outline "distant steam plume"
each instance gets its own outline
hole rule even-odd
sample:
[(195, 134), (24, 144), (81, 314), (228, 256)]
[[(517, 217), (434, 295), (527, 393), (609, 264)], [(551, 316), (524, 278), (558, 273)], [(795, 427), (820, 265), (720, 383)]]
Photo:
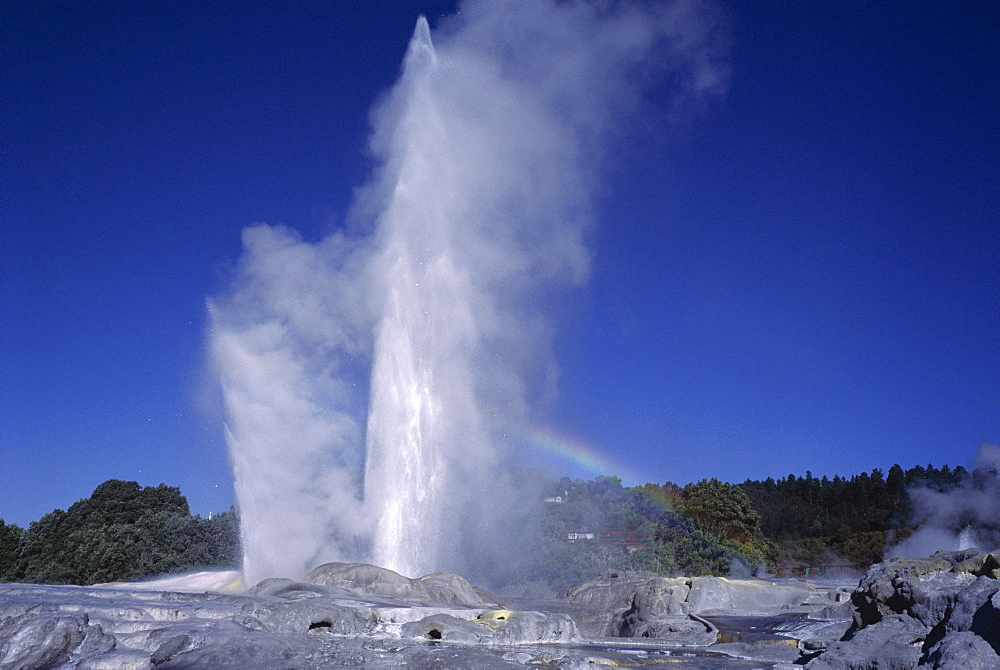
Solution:
[(928, 555), (940, 550), (957, 550), (975, 547), (988, 551), (1000, 548), (1000, 445), (983, 441), (971, 464), (971, 473), (964, 477), (956, 487), (941, 490), (925, 487), (918, 487), (908, 491), (914, 510), (914, 521), (919, 527), (915, 534), (887, 550), (886, 557), (916, 557)]
[(424, 18), (418, 22), (398, 83), (372, 116), (371, 150), (381, 163), (369, 184), (359, 191), (354, 216), (363, 235), (336, 234), (313, 245), (286, 228), (257, 225), (244, 231), (244, 251), (230, 292), (209, 301), (211, 359), (220, 379), (240, 510), (248, 582), (267, 576), (299, 577), (316, 564), (332, 560), (371, 561), (412, 576), (443, 568), (475, 574), (488, 567), (496, 547), (510, 543), (519, 509), (508, 475), (510, 448), (496, 427), (525, 424), (540, 388), (554, 379), (545, 297), (554, 287), (585, 281), (590, 263), (583, 236), (591, 224), (591, 199), (609, 132), (622, 130), (635, 120), (644, 87), (668, 78), (677, 106), (697, 96), (721, 92), (724, 80), (714, 6), (696, 2), (600, 4), (537, 1), (468, 3), (433, 34)]

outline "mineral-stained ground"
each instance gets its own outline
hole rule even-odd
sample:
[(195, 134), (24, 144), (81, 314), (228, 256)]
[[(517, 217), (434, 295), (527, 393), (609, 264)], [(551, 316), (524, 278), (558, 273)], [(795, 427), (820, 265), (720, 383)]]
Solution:
[(242, 593), (179, 591), (204, 585), (205, 578), (155, 584), (82, 587), (0, 584), (0, 668), (275, 668), (576, 668), (602, 666), (693, 668), (809, 668), (939, 667), (998, 668), (1000, 563), (993, 555), (971, 550), (880, 564), (869, 569), (858, 586), (798, 581), (730, 580), (719, 578), (664, 578), (648, 573), (611, 573), (572, 588), (552, 600), (503, 599), (473, 585), (457, 575), (439, 572), (415, 580), (365, 564), (325, 564), (300, 581), (268, 579)]

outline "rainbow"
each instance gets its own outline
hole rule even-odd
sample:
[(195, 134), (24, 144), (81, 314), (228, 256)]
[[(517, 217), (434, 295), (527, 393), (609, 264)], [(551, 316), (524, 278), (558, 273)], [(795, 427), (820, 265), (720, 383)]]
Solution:
[(621, 464), (614, 461), (605, 454), (581, 441), (559, 434), (547, 427), (525, 427), (505, 426), (504, 433), (512, 437), (538, 455), (557, 461), (561, 464), (569, 464), (591, 476), (607, 475), (616, 476), (624, 480), (638, 481), (638, 477)]

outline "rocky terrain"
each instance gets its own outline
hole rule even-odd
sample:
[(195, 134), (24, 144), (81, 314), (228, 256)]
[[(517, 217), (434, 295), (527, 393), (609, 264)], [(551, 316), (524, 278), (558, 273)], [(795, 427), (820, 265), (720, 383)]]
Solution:
[(871, 567), (857, 587), (799, 581), (730, 580), (719, 578), (663, 578), (651, 573), (612, 573), (568, 589), (557, 600), (502, 599), (453, 574), (437, 573), (414, 580), (376, 566), (336, 563), (320, 566), (301, 582), (270, 578), (241, 593), (146, 590), (134, 586), (64, 587), (15, 584), (0, 585), (0, 668), (293, 668), (344, 667), (483, 668), (628, 666), (686, 668), (810, 668), (815, 669), (1000, 668), (995, 646), (1000, 642), (1000, 562), (991, 554), (968, 550), (884, 563)]
[(808, 663), (810, 670), (856, 670), (880, 668), (903, 670), (920, 667), (971, 670), (1000, 668), (1000, 560), (996, 554), (971, 549), (955, 552), (939, 552), (929, 557), (916, 559), (895, 559), (872, 566), (864, 575), (852, 596), (852, 624), (842, 640), (830, 645), (824, 654)]

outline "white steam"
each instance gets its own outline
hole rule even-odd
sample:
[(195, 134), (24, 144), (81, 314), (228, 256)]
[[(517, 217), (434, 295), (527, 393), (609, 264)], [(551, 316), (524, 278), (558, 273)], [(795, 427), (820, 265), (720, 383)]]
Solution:
[(583, 2), (471, 2), (432, 36), (426, 20), (419, 20), (398, 84), (372, 115), (371, 149), (382, 165), (358, 196), (354, 216), (368, 234), (351, 238), (339, 233), (314, 245), (283, 228), (258, 225), (244, 231), (244, 251), (231, 292), (209, 302), (211, 358), (221, 381), (240, 512), (248, 582), (267, 576), (300, 577), (314, 565), (331, 560), (371, 561), (413, 576), (442, 568), (475, 573), (516, 536), (519, 502), (507, 475), (511, 455), (496, 427), (526, 422), (540, 386), (552, 379), (551, 330), (542, 308), (552, 288), (585, 280), (589, 261), (583, 238), (591, 222), (591, 197), (608, 137), (636, 121), (643, 88), (667, 76), (677, 105), (722, 88), (724, 77), (712, 7), (692, 2), (594, 7)]
[(886, 551), (886, 558), (926, 556), (940, 550), (960, 550), (974, 547), (989, 551), (1000, 548), (1000, 454), (1000, 445), (983, 442), (976, 454), (971, 465), (972, 471), (957, 487), (944, 490), (922, 487), (910, 489), (908, 493), (919, 529), (911, 536)]

